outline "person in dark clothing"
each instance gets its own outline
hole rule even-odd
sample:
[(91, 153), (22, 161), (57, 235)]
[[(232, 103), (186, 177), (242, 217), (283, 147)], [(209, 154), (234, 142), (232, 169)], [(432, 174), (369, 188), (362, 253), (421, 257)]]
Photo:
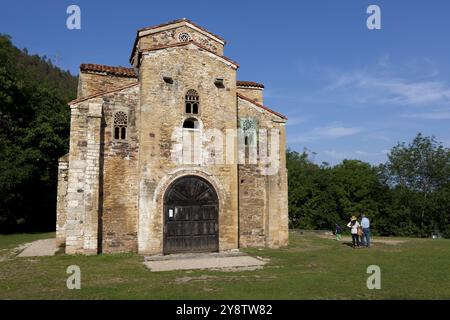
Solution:
[(336, 224), (335, 227), (335, 240), (337, 241), (341, 241), (342, 231), (342, 229), (339, 224)]

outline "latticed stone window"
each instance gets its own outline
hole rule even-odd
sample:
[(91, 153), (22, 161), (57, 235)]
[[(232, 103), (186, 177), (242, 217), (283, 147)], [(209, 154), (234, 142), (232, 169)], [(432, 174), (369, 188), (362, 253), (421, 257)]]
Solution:
[(185, 100), (185, 112), (188, 114), (198, 114), (199, 112), (199, 96), (196, 90), (191, 89), (186, 93)]
[(247, 146), (251, 144), (255, 144), (256, 146), (257, 141), (257, 137), (258, 125), (256, 119), (251, 117), (247, 117), (249, 118), (241, 118), (239, 119), (240, 123), (240, 128), (242, 129), (242, 133), (244, 136), (245, 145)]
[(128, 118), (126, 113), (122, 111), (119, 111), (114, 114), (114, 139), (119, 140), (126, 140), (127, 136), (127, 130)]
[(192, 40), (192, 39), (189, 33), (184, 32), (179, 34), (178, 39), (181, 42), (187, 42)]

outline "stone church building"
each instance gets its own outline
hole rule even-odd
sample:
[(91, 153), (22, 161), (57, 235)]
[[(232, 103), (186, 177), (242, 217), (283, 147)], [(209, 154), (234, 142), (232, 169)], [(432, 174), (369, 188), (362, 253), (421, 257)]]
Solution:
[[(285, 149), (285, 131), (286, 117), (264, 106), (262, 84), (237, 80), (238, 64), (224, 56), (225, 40), (186, 19), (181, 19), (164, 24), (138, 30), (131, 52), (130, 68), (90, 64), (81, 64), (77, 99), (69, 103), (71, 112), (70, 152), (59, 160), (58, 173), (57, 220), (57, 245), (65, 247), (66, 254), (88, 254), (126, 252), (136, 252), (140, 254), (166, 254), (184, 252), (213, 252), (249, 247), (280, 247), (288, 244), (288, 209)], [(260, 159), (275, 152), (269, 163)], [(277, 163), (274, 171), (266, 171), (273, 163)], [(260, 132), (267, 132), (265, 140)]]

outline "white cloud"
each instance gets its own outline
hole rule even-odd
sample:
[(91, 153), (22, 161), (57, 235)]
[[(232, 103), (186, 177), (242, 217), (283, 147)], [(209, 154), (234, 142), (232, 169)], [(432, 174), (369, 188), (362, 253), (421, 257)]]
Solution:
[(324, 153), (325, 154), (332, 158), (337, 160), (350, 159), (368, 159), (375, 158), (386, 155), (389, 151), (387, 150), (383, 150), (379, 152), (369, 152), (360, 150), (350, 151), (338, 151), (334, 149), (329, 149), (331, 150), (325, 150)]
[(443, 144), (445, 147), (450, 148), (450, 139), (449, 139), (445, 141), (444, 140)]
[(407, 118), (423, 119), (432, 120), (446, 120), (450, 119), (450, 111), (438, 111), (436, 112), (419, 113), (407, 114), (403, 114), (402, 117)]
[(335, 150), (325, 150), (324, 153), (334, 159), (338, 160), (342, 160), (348, 158), (350, 158), (348, 154), (344, 152), (339, 152)]
[(295, 117), (289, 117), (289, 119), (286, 123), (286, 126), (293, 126), (304, 123), (306, 122), (306, 118), (308, 117), (297, 117), (293, 116)]
[(332, 126), (328, 126), (326, 127), (320, 127), (313, 130), (313, 132), (316, 136), (320, 137), (333, 138), (339, 138), (353, 135), (359, 133), (362, 129), (358, 127), (352, 127)]
[(333, 84), (327, 88), (333, 91), (344, 90), (348, 92), (352, 92), (354, 99), (362, 101), (357, 97), (364, 97), (366, 101), (382, 103), (392, 103), (404, 105), (444, 104), (446, 105), (450, 104), (450, 86), (441, 81), (417, 81), (409, 80), (399, 77), (395, 77), (388, 75), (377, 75), (368, 73), (363, 71), (356, 71), (356, 72), (340, 74), (335, 78)]
[(355, 127), (333, 126), (327, 126), (323, 127), (318, 127), (304, 134), (298, 133), (294, 138), (288, 139), (288, 143), (303, 142), (309, 142), (317, 140), (326, 139), (334, 139), (346, 137), (354, 135), (362, 131), (361, 127)]

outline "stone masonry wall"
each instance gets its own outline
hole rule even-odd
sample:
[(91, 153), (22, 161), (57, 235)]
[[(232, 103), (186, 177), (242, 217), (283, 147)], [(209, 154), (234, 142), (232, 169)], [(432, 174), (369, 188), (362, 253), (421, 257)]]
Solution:
[(224, 50), (224, 46), (222, 44), (187, 26), (180, 26), (166, 30), (150, 34), (144, 36), (140, 38), (139, 46), (140, 50), (150, 49), (156, 47), (165, 46), (180, 43), (178, 36), (182, 33), (188, 33), (193, 41), (214, 52), (219, 55), (223, 55)]
[(285, 150), (286, 139), (285, 122), (279, 122), (274, 126), (280, 130), (279, 167), (278, 174), (267, 176), (267, 191), (269, 207), (269, 213), (267, 221), (268, 238), (266, 238), (266, 245), (273, 247), (287, 246), (289, 236), (288, 213), (288, 188), (286, 162), (286, 148)]
[(263, 104), (263, 89), (261, 88), (254, 88), (242, 87), (238, 87), (237, 90), (237, 92), (261, 104)]
[(67, 207), (66, 238), (66, 253), (71, 254), (79, 253), (90, 254), (97, 254), (97, 238), (99, 182), (100, 138), (101, 104), (98, 98), (89, 101), (85, 101), (71, 106), (71, 129), (69, 159), (69, 173), (67, 195), (68, 202)]
[(268, 136), (270, 141), (270, 129), (278, 129), (280, 133), (279, 141), (280, 145), (278, 156), (279, 161), (278, 170), (269, 173), (275, 174), (262, 174), (267, 167), (261, 160), (261, 150), (259, 150), (258, 164), (247, 164), (239, 166), (239, 209), (240, 247), (259, 246), (279, 247), (287, 244), (288, 238), (287, 183), (286, 173), (285, 150), (284, 146), (285, 138), (284, 120), (267, 112), (245, 100), (238, 99), (238, 112), (239, 118), (255, 118), (258, 124), (258, 129), (264, 129), (268, 130)]
[(247, 164), (245, 165), (239, 165), (239, 244), (240, 247), (261, 247), (265, 245), (266, 227), (266, 198), (265, 177), (260, 174), (257, 165)]
[(84, 178), (84, 203), (85, 209), (83, 221), (83, 249), (85, 254), (95, 254), (99, 253), (98, 242), (99, 207), (101, 206), (100, 198), (100, 151), (102, 142), (101, 137), (102, 107), (102, 103), (89, 102), (88, 107), (88, 121), (86, 147), (86, 156)]
[[(236, 64), (221, 58), (224, 48), (222, 43), (181, 22), (172, 27), (166, 26), (154, 33), (150, 30), (139, 39), (140, 61), (133, 60), (133, 65), (140, 65), (139, 77), (131, 77), (83, 71), (79, 77), (78, 98), (119, 88), (135, 83), (136, 85), (71, 104), (70, 154), (60, 159), (58, 170), (57, 245), (65, 245), (67, 254), (86, 254), (126, 252), (137, 252), (141, 254), (161, 254), (163, 250), (164, 214), (164, 195), (168, 187), (179, 178), (188, 175), (196, 175), (206, 180), (214, 187), (219, 199), (219, 251), (259, 246), (280, 247), (288, 244), (288, 212), (285, 146), (285, 120), (237, 96), (237, 92), (261, 104), (263, 100), (263, 88), (236, 87)], [(240, 118), (255, 118), (259, 128), (280, 130), (277, 170), (268, 175), (262, 173), (270, 167), (260, 162), (256, 164), (237, 164), (238, 138), (225, 133), (236, 132)], [(215, 130), (201, 142), (203, 149), (195, 145), (190, 152), (202, 150), (201, 154), (217, 158), (211, 162), (180, 163), (181, 155), (188, 153), (186, 140), (196, 134), (202, 135), (209, 129)], [(114, 114), (120, 111), (127, 115), (127, 137), (123, 141), (114, 138)], [(196, 90), (200, 98), (198, 114), (185, 114), (185, 94), (190, 89)], [(192, 40), (208, 50), (202, 49), (192, 43), (166, 48), (160, 47), (180, 43), (178, 35), (188, 32)], [(182, 129), (184, 120), (194, 117), (200, 125), (195, 129)], [(224, 87), (216, 86), (215, 81), (218, 77), (224, 80)], [(167, 83), (162, 79), (166, 76), (172, 77), (174, 83)], [(219, 144), (223, 149), (212, 151)], [(144, 51), (156, 47), (161, 49), (152, 51)]]
[[(102, 252), (108, 253), (117, 252), (137, 252), (138, 197), (138, 146), (137, 114), (139, 86), (135, 86), (108, 96), (104, 99), (103, 110), (104, 114), (103, 135), (104, 144), (103, 157), (103, 176), (102, 198), (103, 202), (102, 215)], [(125, 141), (115, 140), (113, 133), (114, 114), (119, 111), (125, 112), (128, 117), (127, 137)]]
[(88, 128), (88, 103), (82, 103), (71, 106), (71, 120), (69, 162), (69, 171), (67, 195), (67, 211), (66, 234), (66, 254), (83, 253), (84, 242), (83, 239), (83, 226), (85, 209), (84, 202), (84, 186), (85, 182), (84, 175), (86, 167), (87, 128)]
[[(228, 129), (236, 128), (237, 118), (236, 109), (236, 71), (234, 66), (207, 52), (200, 50), (194, 45), (152, 51), (143, 57), (140, 70), (140, 115), (139, 192), (139, 253), (152, 254), (163, 253), (163, 196), (166, 189), (174, 179), (187, 174), (195, 174), (203, 177), (215, 187), (219, 197), (219, 250), (226, 250), (238, 247), (238, 220), (237, 166), (234, 162), (230, 164), (203, 165), (195, 164), (180, 164), (171, 159), (171, 148), (179, 142), (173, 137), (174, 129), (181, 129), (183, 121), (190, 116), (185, 114), (184, 99), (186, 92), (190, 89), (195, 89), (200, 95), (200, 112), (197, 116), (203, 129), (214, 128), (223, 133)], [(225, 88), (217, 88), (214, 83), (215, 78), (224, 78)], [(166, 84), (162, 78), (167, 75), (173, 76), (174, 84)]]
[(94, 94), (107, 91), (125, 86), (137, 82), (137, 78), (131, 77), (110, 75), (98, 73), (90, 72), (80, 72), (79, 77), (78, 90), (78, 94), (77, 98), (82, 98)]
[(65, 246), (66, 238), (66, 233), (67, 207), (67, 197), (68, 181), (69, 165), (68, 161), (70, 156), (67, 154), (59, 159), (58, 164), (58, 175), (57, 198), (57, 212), (56, 235), (56, 243), (57, 247)]

